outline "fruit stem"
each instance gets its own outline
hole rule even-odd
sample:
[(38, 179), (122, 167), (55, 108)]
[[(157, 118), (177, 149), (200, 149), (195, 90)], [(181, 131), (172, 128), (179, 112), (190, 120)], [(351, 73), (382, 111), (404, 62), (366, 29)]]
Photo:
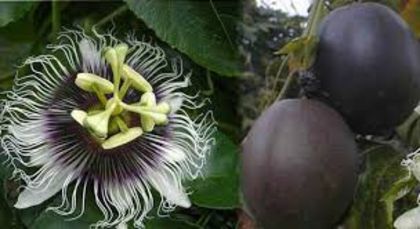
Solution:
[(296, 77), (294, 76), (294, 72), (290, 72), (287, 77), (285, 82), (277, 98), (276, 97), (276, 101), (278, 101), (285, 98), (287, 93), (293, 82)]
[(317, 29), (321, 19), (322, 19), (323, 15), (323, 8), (324, 10), (323, 0), (314, 0), (313, 6), (312, 6), (309, 17), (308, 24), (302, 35), (302, 37), (309, 36), (315, 36), (316, 34)]
[[(310, 13), (307, 26), (301, 36), (301, 37), (305, 37), (316, 36), (316, 33), (321, 20), (323, 16), (324, 8), (323, 0), (314, 0)], [(276, 100), (279, 100), (284, 99), (288, 91), (296, 78), (294, 72), (290, 72), (287, 77), (285, 83), (282, 88)], [(286, 57), (284, 61), (288, 61)]]

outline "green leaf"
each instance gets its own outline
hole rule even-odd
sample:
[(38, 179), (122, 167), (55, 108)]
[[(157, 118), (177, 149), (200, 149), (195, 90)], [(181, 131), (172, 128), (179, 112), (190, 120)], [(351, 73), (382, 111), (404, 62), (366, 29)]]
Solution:
[[(12, 211), (9, 206), (6, 199), (4, 198), (6, 197), (4, 187), (1, 187), (0, 190), (0, 222), (1, 228), (17, 228), (12, 226), (17, 223), (16, 222), (16, 220), (14, 216)], [(4, 183), (2, 179), (1, 182), (2, 185)]]
[(24, 18), (20, 20), (12, 23), (7, 26), (0, 28), (0, 51), (1, 55), (0, 62), (0, 89), (7, 89), (11, 87), (12, 82), (17, 66), (20, 66), (26, 57), (29, 56), (31, 50), (35, 42), (35, 34), (34, 29), (29, 18)]
[(397, 132), (400, 138), (407, 144), (413, 148), (416, 148), (420, 147), (420, 116), (417, 112), (413, 112), (409, 118), (401, 125), (396, 129)]
[(362, 153), (366, 155), (366, 170), (360, 176), (354, 203), (350, 212), (350, 215), (347, 221), (346, 228), (353, 229), (363, 228), (366, 229), (374, 229), (379, 228), (383, 229), (392, 228), (394, 205), (396, 200), (407, 194), (407, 190), (402, 190), (411, 187), (411, 180), (406, 184), (407, 170), (400, 165), (401, 161), (404, 157), (401, 153), (397, 152), (392, 148), (388, 146), (375, 146)]
[(34, 224), (29, 227), (29, 229), (58, 229), (56, 228), (64, 229), (85, 228), (89, 228), (90, 223), (81, 220), (67, 221), (66, 221), (64, 217), (61, 217), (54, 213), (50, 211), (48, 211), (43, 213), (35, 220)]
[(221, 1), (209, 0), (204, 1), (190, 0), (175, 1), (171, 0), (125, 0), (129, 8), (152, 29), (153, 29), (158, 37), (172, 46), (185, 53), (193, 60), (199, 64), (221, 75), (228, 76), (235, 76), (240, 74), (240, 64), (238, 52), (234, 43), (235, 39), (236, 22), (240, 17), (240, 0)]
[(10, 178), (12, 174), (13, 170), (13, 167), (8, 163), (7, 163), (9, 159), (7, 155), (3, 154), (0, 154), (0, 180), (5, 180)]
[(8, 24), (21, 18), (29, 11), (34, 4), (34, 2), (28, 2), (0, 2), (0, 27), (2, 27)]
[(215, 148), (209, 157), (206, 165), (203, 171), (203, 179), (199, 178), (191, 183), (191, 188), (193, 192), (191, 196), (192, 203), (202, 207), (218, 209), (232, 209), (240, 206), (239, 197), (239, 180), (238, 163), (239, 157), (236, 145), (228, 139), (229, 138), (220, 132), (216, 134), (216, 146)]
[(145, 223), (145, 228), (150, 229), (164, 229), (168, 228), (175, 229), (199, 229), (199, 227), (193, 224), (191, 224), (181, 221), (176, 220), (169, 218), (160, 218), (156, 217), (149, 220)]
[(312, 65), (315, 60), (315, 55), (317, 48), (318, 42), (318, 38), (314, 36), (309, 36), (305, 37), (301, 37), (294, 39), (281, 48), (276, 54), (289, 54), (288, 64), (291, 71), (298, 70), (304, 70), (308, 69)]
[(406, 175), (406, 176), (403, 177), (395, 182), (392, 186), (388, 192), (386, 192), (382, 198), (382, 201), (384, 201), (386, 206), (387, 218), (387, 223), (392, 224), (394, 220), (393, 214), (394, 210), (394, 205), (395, 201), (396, 201), (407, 195), (410, 191), (412, 191), (417, 184), (417, 180), (412, 176), (409, 176), (408, 171)]
[[(43, 211), (39, 214), (35, 220), (28, 225), (28, 229), (65, 229), (86, 228), (95, 223), (103, 218), (102, 214), (95, 204), (93, 194), (87, 194), (86, 199), (86, 208), (82, 216), (74, 220), (67, 220), (70, 218), (76, 216), (79, 212), (75, 212), (75, 215), (64, 217), (57, 214), (51, 211)], [(54, 198), (53, 203), (47, 206), (58, 206), (61, 202), (61, 194)], [(80, 200), (81, 196), (77, 199)]]

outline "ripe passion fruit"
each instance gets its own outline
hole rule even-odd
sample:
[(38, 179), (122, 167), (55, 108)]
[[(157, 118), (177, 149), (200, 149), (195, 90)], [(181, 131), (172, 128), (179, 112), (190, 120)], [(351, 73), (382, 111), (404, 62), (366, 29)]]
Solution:
[(420, 55), (418, 43), (407, 24), (392, 10), (382, 5), (375, 3), (355, 3), (337, 9), (330, 13), (321, 24), (319, 32), (319, 42), (316, 60), (313, 68), (315, 74), (319, 81), (321, 93), (330, 104), (342, 114), (354, 132), (365, 134), (385, 134), (401, 123), (410, 115), (420, 99)]
[(353, 134), (338, 113), (321, 102), (310, 100), (289, 99), (278, 102), (273, 105), (258, 118), (241, 146), (243, 155), (241, 178), (243, 196), (247, 210), (264, 229), (292, 228), (297, 229), (303, 228), (320, 229), (332, 228), (342, 216), (352, 199), (357, 179), (357, 150)]

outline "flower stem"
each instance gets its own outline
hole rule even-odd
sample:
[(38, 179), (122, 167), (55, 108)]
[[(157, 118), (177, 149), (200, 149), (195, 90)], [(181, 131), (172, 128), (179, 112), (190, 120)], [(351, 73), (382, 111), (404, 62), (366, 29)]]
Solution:
[(295, 72), (290, 72), (287, 77), (285, 82), (276, 100), (280, 100), (285, 98), (289, 89), (291, 86), (295, 78), (294, 73)]

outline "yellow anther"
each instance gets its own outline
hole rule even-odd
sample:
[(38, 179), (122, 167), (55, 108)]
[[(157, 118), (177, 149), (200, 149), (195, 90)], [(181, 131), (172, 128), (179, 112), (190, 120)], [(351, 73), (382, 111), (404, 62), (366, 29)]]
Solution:
[(101, 92), (106, 94), (109, 93), (113, 92), (114, 88), (114, 86), (111, 82), (106, 79), (94, 74), (88, 73), (79, 73), (76, 78), (75, 83), (78, 87), (86, 91), (91, 92), (95, 92), (95, 88)]
[[(140, 105), (142, 106), (151, 107), (156, 105), (156, 99), (154, 93), (150, 92), (147, 92), (143, 94), (140, 101)], [(150, 117), (145, 115), (141, 115), (141, 125), (144, 131), (149, 132), (150, 132), (154, 129), (155, 125), (155, 121)]]
[(128, 51), (128, 47), (127, 44), (121, 43), (114, 47), (115, 50), (117, 55), (118, 60), (118, 64), (119, 70), (121, 70), (126, 56)]
[(117, 73), (114, 71), (118, 70), (118, 62), (119, 62), (117, 53), (115, 49), (113, 48), (106, 48), (105, 51), (104, 56), (106, 60), (111, 66), (114, 75)]
[(157, 105), (154, 109), (154, 111), (165, 114), (169, 114), (171, 110), (171, 108), (169, 104), (169, 103), (166, 102), (162, 102), (158, 104)]
[(131, 85), (136, 89), (142, 92), (149, 92), (153, 91), (153, 89), (149, 82), (139, 73), (133, 69), (129, 66), (125, 64), (124, 63), (122, 70), (122, 78), (125, 80), (127, 80), (131, 81)]
[(160, 125), (167, 124), (168, 120), (167, 115), (155, 112), (152, 112), (144, 110), (139, 113), (142, 115), (141, 118), (145, 117), (143, 116), (150, 117), (156, 124)]
[(155, 96), (153, 92), (147, 92), (145, 93), (141, 96), (140, 103), (141, 106), (152, 107), (156, 105), (156, 100)]
[(111, 149), (128, 143), (139, 137), (143, 134), (143, 130), (139, 127), (129, 128), (126, 132), (121, 132), (112, 136), (106, 140), (102, 143), (102, 147), (105, 149)]
[(87, 113), (85, 111), (77, 109), (74, 109), (71, 113), (71, 117), (77, 122), (81, 125), (83, 126), (83, 123), (86, 117), (87, 117)]

